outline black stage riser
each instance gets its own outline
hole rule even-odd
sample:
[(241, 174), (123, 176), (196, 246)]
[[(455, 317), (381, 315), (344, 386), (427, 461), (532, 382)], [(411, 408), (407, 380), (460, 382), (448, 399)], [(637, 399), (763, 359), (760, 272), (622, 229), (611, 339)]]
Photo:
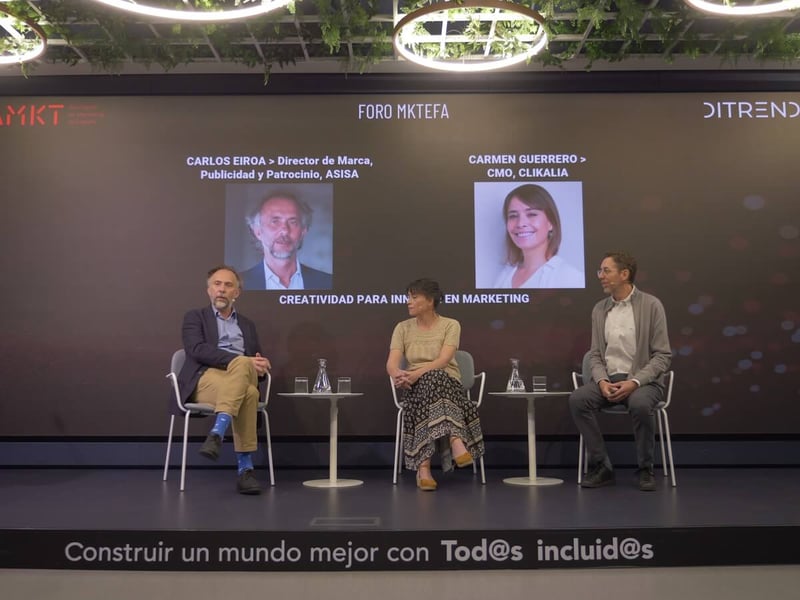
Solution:
[(370, 571), (589, 568), (616, 567), (653, 567), (800, 564), (800, 526), (778, 527), (742, 527), (479, 531), (348, 531), (298, 532), (243, 531), (126, 531), (0, 530), (0, 568), (33, 569), (175, 571)]

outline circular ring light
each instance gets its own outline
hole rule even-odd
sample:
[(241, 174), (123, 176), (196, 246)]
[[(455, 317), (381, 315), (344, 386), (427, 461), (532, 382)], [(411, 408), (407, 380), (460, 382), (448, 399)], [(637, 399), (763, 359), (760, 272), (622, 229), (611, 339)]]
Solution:
[[(439, 0), (405, 15), (396, 25), (393, 32), (393, 42), (398, 53), (411, 62), (434, 69), (458, 72), (478, 72), (502, 69), (525, 61), (537, 54), (547, 45), (548, 39), (543, 26), (544, 18), (540, 13), (530, 8), (504, 0), (468, 0), (456, 1)], [(519, 47), (512, 53), (492, 53), (492, 45), (505, 39), (496, 32), (498, 23), (525, 23), (534, 28), (535, 32), (514, 36)], [(455, 33), (447, 30), (448, 23), (473, 22), (477, 20), (489, 23), (489, 33), (476, 38), (474, 34), (468, 35), (457, 29)], [(475, 46), (476, 50), (483, 45), (482, 51), (450, 58), (444, 52), (447, 43)], [(427, 23), (442, 23), (442, 34), (422, 33), (414, 30)], [(439, 46), (439, 55), (429, 56), (423, 54), (422, 43), (428, 47)], [(439, 13), (438, 17), (429, 17)]]
[(759, 16), (773, 15), (777, 13), (789, 12), (800, 8), (800, 0), (775, 0), (766, 2), (762, 4), (739, 5), (733, 4), (727, 4), (724, 0), (717, 2), (706, 0), (685, 0), (687, 4), (701, 11), (718, 15), (736, 17)]
[(28, 19), (16, 15), (7, 9), (0, 5), (0, 26), (6, 33), (5, 39), (12, 39), (17, 51), (12, 53), (5, 49), (0, 52), (0, 64), (17, 64), (33, 60), (39, 56), (45, 51), (47, 43), (47, 37), (43, 29), (36, 23)]
[(138, 3), (133, 0), (93, 0), (117, 9), (149, 17), (159, 18), (171, 21), (191, 22), (219, 22), (245, 19), (262, 15), (286, 6), (292, 0), (243, 0), (238, 8), (215, 10), (200, 9), (194, 10), (190, 8), (186, 10), (167, 9)]

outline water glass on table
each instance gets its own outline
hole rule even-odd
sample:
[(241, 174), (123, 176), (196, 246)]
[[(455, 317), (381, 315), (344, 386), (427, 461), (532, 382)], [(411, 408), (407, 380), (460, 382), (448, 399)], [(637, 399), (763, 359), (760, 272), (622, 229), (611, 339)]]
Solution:
[(309, 381), (308, 377), (294, 377), (294, 393), (299, 393), (308, 394), (308, 387)]
[(338, 377), (337, 382), (337, 393), (351, 393), (351, 377)]

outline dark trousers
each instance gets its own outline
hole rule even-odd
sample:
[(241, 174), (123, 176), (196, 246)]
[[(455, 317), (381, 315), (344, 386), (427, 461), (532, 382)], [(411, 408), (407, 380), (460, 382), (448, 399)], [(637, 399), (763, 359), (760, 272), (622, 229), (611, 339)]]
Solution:
[[(660, 385), (653, 383), (639, 388), (619, 404), (610, 402), (602, 395), (597, 382), (591, 381), (572, 392), (569, 399), (570, 410), (574, 423), (583, 437), (588, 456), (588, 465), (594, 465), (604, 462), (610, 463), (602, 434), (597, 423), (596, 414), (601, 408), (622, 404), (627, 405), (632, 421), (639, 468), (652, 469), (654, 463), (655, 429), (654, 407), (663, 400), (664, 390)], [(612, 376), (611, 381), (616, 383), (627, 378), (623, 373)]]

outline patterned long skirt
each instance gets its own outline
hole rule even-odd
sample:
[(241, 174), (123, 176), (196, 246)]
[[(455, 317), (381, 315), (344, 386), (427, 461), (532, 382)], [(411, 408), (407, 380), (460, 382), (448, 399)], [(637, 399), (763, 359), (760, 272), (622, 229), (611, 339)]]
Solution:
[(411, 388), (405, 391), (403, 396), (404, 410), (404, 453), (406, 468), (416, 471), (421, 463), (429, 459), (438, 450), (441, 455), (443, 470), (448, 471), (453, 468), (449, 442), (451, 436), (460, 438), (473, 458), (476, 462), (484, 453), (484, 445), (480, 423), (475, 404), (467, 399), (466, 391), (456, 379), (450, 376), (443, 370), (436, 369), (423, 374)]

